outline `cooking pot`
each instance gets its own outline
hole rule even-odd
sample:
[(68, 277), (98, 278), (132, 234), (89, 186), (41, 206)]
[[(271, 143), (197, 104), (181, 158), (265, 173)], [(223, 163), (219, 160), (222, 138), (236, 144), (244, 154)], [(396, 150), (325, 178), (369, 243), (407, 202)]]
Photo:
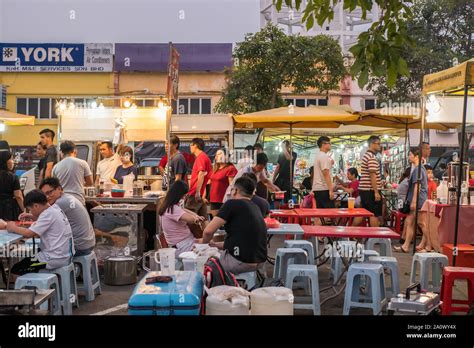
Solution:
[(108, 285), (127, 285), (136, 283), (137, 279), (137, 261), (135, 257), (131, 256), (116, 256), (114, 257), (106, 257), (104, 264), (104, 283)]

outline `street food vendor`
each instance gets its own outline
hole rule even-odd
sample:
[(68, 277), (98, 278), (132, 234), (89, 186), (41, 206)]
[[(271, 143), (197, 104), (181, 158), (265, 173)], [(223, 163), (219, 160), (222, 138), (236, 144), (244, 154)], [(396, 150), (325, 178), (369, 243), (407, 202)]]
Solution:
[(138, 173), (137, 169), (133, 162), (133, 152), (132, 148), (128, 146), (123, 146), (125, 147), (120, 148), (119, 152), (120, 158), (122, 164), (119, 166), (117, 168), (114, 175), (114, 179), (120, 184), (123, 184), (123, 177), (133, 173), (136, 179)]

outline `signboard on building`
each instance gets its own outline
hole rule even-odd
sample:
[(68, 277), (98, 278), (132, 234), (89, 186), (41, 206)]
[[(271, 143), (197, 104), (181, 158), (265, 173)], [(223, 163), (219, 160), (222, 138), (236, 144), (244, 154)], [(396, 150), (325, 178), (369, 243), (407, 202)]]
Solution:
[(178, 94), (179, 72), (179, 58), (180, 56), (176, 48), (170, 44), (170, 57), (168, 73), (167, 94), (169, 100), (178, 100)]
[(0, 85), (0, 109), (6, 109), (6, 96), (7, 98), (6, 91), (6, 86), (4, 85)]
[(95, 43), (81, 44), (32, 44), (10, 43), (0, 43), (0, 71), (7, 72), (111, 72), (113, 68), (113, 44), (99, 44)]

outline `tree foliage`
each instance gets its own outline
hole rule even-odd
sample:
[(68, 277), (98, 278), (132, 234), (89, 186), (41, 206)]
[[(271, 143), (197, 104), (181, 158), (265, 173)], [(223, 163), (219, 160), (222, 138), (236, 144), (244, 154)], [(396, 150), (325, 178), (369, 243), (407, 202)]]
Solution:
[[(388, 86), (393, 86), (399, 76), (408, 76), (409, 72), (406, 60), (402, 56), (405, 46), (413, 44), (406, 23), (411, 16), (412, 0), (306, 0), (306, 6), (303, 10), (303, 16), (302, 20), (308, 30), (312, 28), (316, 23), (320, 26), (334, 19), (334, 6), (342, 3), (343, 9), (352, 12), (360, 8), (362, 19), (365, 19), (376, 3), (380, 9), (380, 18), (371, 25), (369, 29), (359, 35), (357, 43), (351, 47), (350, 51), (354, 57), (354, 62), (351, 68), (351, 73), (357, 80), (361, 88), (368, 84), (369, 76), (386, 77)], [(300, 10), (303, 0), (272, 0), (279, 12), (284, 2), (290, 8)]]
[(342, 53), (337, 41), (327, 36), (321, 35), (312, 37), (294, 36), (289, 36), (272, 24), (268, 24), (265, 28), (254, 34), (247, 34), (243, 42), (237, 44), (233, 53), (234, 67), (227, 71), (227, 85), (216, 108), (217, 112), (238, 114), (258, 111), (285, 105), (281, 96), (281, 91), (284, 86), (292, 88), (295, 93), (302, 93), (313, 87), (318, 93), (326, 93), (330, 90), (339, 89), (339, 83), (347, 73), (344, 65)]
[(393, 87), (388, 87), (387, 77), (375, 77), (371, 79), (368, 88), (374, 92), (380, 102), (418, 102), (421, 93), (422, 83), (424, 75), (451, 67), (456, 61), (460, 63), (474, 56), (474, 44), (471, 36), (474, 32), (474, 2), (470, 0), (416, 0), (413, 7), (413, 18), (407, 22), (407, 27), (415, 43), (414, 47), (405, 47), (401, 56), (407, 61), (411, 76), (399, 78)]

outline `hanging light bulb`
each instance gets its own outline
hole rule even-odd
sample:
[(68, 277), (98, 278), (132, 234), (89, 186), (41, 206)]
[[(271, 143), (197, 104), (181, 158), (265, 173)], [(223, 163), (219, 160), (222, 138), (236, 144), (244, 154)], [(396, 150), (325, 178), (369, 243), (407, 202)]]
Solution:
[(128, 99), (127, 99), (123, 102), (123, 106), (126, 108), (130, 108), (131, 104), (131, 101)]
[(98, 105), (96, 100), (94, 100), (93, 102), (92, 100), (91, 107), (91, 108), (95, 109), (96, 107), (97, 109)]

